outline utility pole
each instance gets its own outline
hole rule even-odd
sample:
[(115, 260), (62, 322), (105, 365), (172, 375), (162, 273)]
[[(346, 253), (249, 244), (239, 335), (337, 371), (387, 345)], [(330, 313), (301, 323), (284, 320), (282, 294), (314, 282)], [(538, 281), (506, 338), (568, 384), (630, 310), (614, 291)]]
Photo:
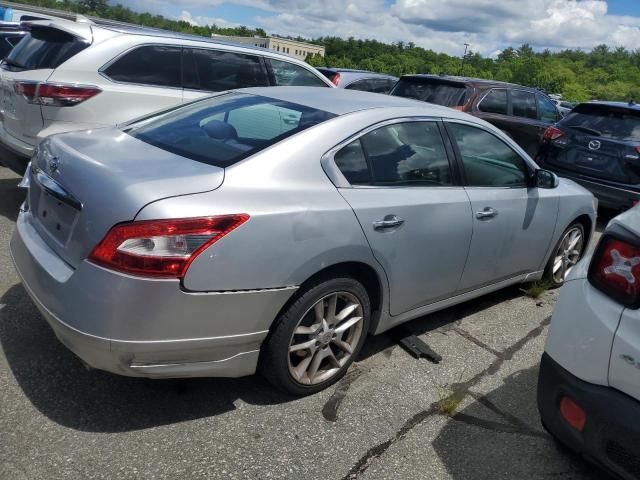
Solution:
[(464, 64), (466, 59), (467, 51), (467, 50), (470, 45), (471, 44), (465, 43), (464, 44), (465, 48), (463, 57), (462, 58), (461, 66), (459, 75), (462, 75), (464, 70)]

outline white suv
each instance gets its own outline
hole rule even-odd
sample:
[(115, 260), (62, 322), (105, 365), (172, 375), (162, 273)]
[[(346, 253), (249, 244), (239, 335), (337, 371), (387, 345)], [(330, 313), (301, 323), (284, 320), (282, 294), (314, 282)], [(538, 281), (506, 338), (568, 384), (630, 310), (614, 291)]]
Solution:
[(140, 27), (116, 25), (98, 25), (85, 19), (80, 21), (62, 20), (27, 22), (31, 31), (12, 51), (0, 66), (0, 160), (19, 173), (23, 172), (34, 149), (41, 139), (55, 133), (93, 128), (115, 124), (204, 96), (208, 93), (244, 87), (285, 85), (333, 87), (330, 81), (306, 63), (269, 50), (210, 40), (206, 38)]
[(585, 257), (569, 274), (562, 289), (553, 315), (548, 339), (541, 363), (538, 390), (538, 405), (543, 425), (562, 443), (620, 477), (626, 479), (640, 479), (640, 205), (620, 215), (610, 222), (591, 257)]

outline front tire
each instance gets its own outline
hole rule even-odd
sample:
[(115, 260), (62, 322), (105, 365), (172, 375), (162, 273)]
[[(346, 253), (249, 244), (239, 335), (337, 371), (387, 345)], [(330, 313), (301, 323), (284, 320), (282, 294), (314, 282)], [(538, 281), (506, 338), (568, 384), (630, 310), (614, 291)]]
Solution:
[(263, 344), (259, 366), (260, 373), (275, 386), (297, 396), (313, 394), (330, 386), (343, 376), (361, 349), (369, 329), (371, 310), (369, 296), (361, 283), (349, 277), (320, 279), (298, 293), (295, 299), (276, 320), (271, 332)]
[(576, 222), (569, 226), (563, 233), (554, 249), (545, 269), (543, 279), (553, 288), (557, 288), (563, 285), (567, 275), (583, 256), (586, 246), (586, 241), (584, 228), (581, 224)]

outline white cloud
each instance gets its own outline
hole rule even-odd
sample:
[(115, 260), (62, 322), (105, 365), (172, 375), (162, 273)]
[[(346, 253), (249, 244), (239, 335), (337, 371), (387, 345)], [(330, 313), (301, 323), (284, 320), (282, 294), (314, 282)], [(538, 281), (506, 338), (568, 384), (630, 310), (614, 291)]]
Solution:
[(238, 24), (228, 21), (222, 18), (211, 17), (201, 16), (193, 16), (190, 11), (186, 10), (182, 10), (180, 14), (176, 19), (184, 21), (194, 26), (198, 26), (215, 25), (219, 27), (229, 27), (238, 26)]
[(256, 8), (264, 13), (246, 22), (249, 26), (262, 27), (271, 33), (308, 37), (329, 36), (372, 38), (386, 42), (413, 42), (418, 45), (435, 50), (460, 55), (465, 42), (471, 44), (471, 49), (486, 55), (492, 55), (508, 46), (518, 46), (522, 43), (529, 43), (536, 48), (580, 48), (589, 49), (601, 43), (633, 49), (640, 48), (640, 17), (609, 15), (606, 1), (598, 0), (396, 0), (390, 5), (384, 0), (334, 0), (314, 1), (292, 0), (123, 0), (139, 11), (138, 5), (156, 4), (154, 11), (162, 13), (178, 7), (182, 9), (181, 18), (200, 24), (208, 23), (225, 24), (218, 18), (194, 15), (188, 12), (206, 13), (208, 9), (225, 3)]

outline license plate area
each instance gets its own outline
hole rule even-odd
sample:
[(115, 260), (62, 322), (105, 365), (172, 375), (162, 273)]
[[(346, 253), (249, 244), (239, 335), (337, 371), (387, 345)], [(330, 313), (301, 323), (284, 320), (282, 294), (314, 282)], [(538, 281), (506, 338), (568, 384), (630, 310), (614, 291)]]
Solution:
[(55, 241), (64, 247), (69, 239), (78, 214), (77, 210), (49, 194), (45, 190), (41, 189), (37, 198), (35, 205), (31, 204), (32, 213), (37, 219), (43, 228)]

